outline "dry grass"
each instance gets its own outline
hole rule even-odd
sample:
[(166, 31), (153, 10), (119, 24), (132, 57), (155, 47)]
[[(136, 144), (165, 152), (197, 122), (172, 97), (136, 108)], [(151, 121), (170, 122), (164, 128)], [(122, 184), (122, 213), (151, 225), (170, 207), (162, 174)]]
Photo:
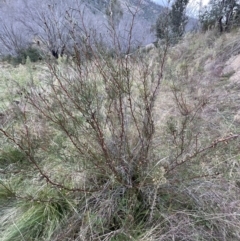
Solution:
[[(74, 65), (68, 65), (60, 61), (56, 66), (55, 75), (42, 64), (33, 69), (31, 64), (25, 67), (21, 66), (7, 76), (4, 71), (4, 80), (11, 79), (13, 84), (20, 81), (14, 90), (15, 96), (22, 84), (35, 87), (31, 91), (31, 97), (35, 105), (41, 107), (37, 112), (33, 105), (25, 105), (24, 120), (21, 124), (14, 118), (12, 124), (8, 123), (8, 128), (12, 128), (18, 143), (31, 140), (31, 144), (22, 145), (33, 147), (38, 166), (29, 167), (23, 170), (22, 166), (16, 165), (19, 153), (14, 156), (0, 150), (2, 160), (8, 156), (9, 166), (1, 166), (0, 199), (5, 200), (11, 197), (10, 208), (5, 202), (0, 202), (3, 208), (2, 218), (4, 225), (0, 225), (0, 229), (4, 234), (4, 241), (19, 235), (29, 222), (34, 228), (37, 224), (29, 218), (25, 224), (18, 216), (24, 206), (29, 212), (28, 217), (39, 218), (39, 214), (32, 211), (34, 206), (47, 200), (49, 207), (44, 218), (48, 218), (50, 225), (49, 232), (44, 229), (45, 236), (38, 236), (46, 240), (136, 240), (141, 241), (194, 240), (239, 240), (240, 212), (239, 194), (240, 194), (238, 122), (239, 104), (238, 88), (232, 74), (225, 68), (232, 63), (226, 61), (238, 52), (238, 36), (231, 33), (217, 38), (213, 32), (203, 34), (187, 35), (182, 42), (170, 49), (164, 70), (160, 88), (154, 108), (153, 117), (155, 128), (152, 144), (149, 148), (148, 163), (144, 168), (139, 168), (139, 178), (137, 188), (130, 188), (121, 184), (114, 175), (110, 175), (109, 166), (103, 171), (101, 149), (86, 125), (81, 125), (80, 129), (75, 130), (79, 137), (79, 143), (86, 146), (87, 154), (80, 155), (76, 147), (58, 126), (51, 122), (39, 111), (48, 103), (53, 111), (52, 115), (62, 112), (59, 103), (66, 103), (74, 114), (74, 106), (60, 89), (66, 87), (71, 94), (75, 87), (74, 82), (79, 73)], [(142, 62), (131, 60), (128, 65), (132, 87), (132, 99), (138, 120), (143, 116), (141, 106), (142, 86), (144, 81), (151, 82), (158, 72), (159, 64), (159, 55), (151, 51)], [(86, 82), (96, 86), (95, 93), (105, 95), (105, 88), (98, 63), (90, 62)], [(102, 119), (107, 117), (116, 121), (110, 127), (105, 120), (102, 130), (105, 138), (112, 142), (112, 129), (118, 129), (118, 118), (113, 115), (117, 113), (111, 108), (112, 114), (106, 113), (108, 105), (103, 100), (100, 110)], [(114, 69), (116, 76), (123, 78), (126, 74), (116, 60), (101, 65), (104, 72), (108, 74), (107, 79), (113, 76), (109, 71)], [(130, 145), (134, 146), (138, 137), (137, 127), (133, 125), (129, 130)], [(21, 76), (30, 69), (33, 71), (27, 80)], [(1, 136), (1, 142), (7, 147), (11, 146), (5, 137)], [(32, 204), (29, 209), (20, 202), (23, 200)], [(20, 107), (25, 104), (24, 97), (19, 97)], [(63, 201), (59, 207), (55, 205), (54, 199)], [(57, 185), (52, 183), (40, 173), (39, 169)], [(15, 223), (21, 230), (16, 236)], [(98, 188), (93, 192), (79, 191), (92, 189)], [(49, 102), (40, 102), (46, 97)], [(130, 123), (130, 112), (126, 111)], [(116, 170), (123, 172), (120, 165)], [(74, 118), (82, 117), (75, 113)], [(15, 207), (19, 201), (20, 209)], [(35, 97), (40, 93), (41, 99)], [(45, 207), (40, 205), (37, 210)], [(7, 90), (2, 97), (7, 96)], [(20, 179), (20, 185), (15, 184)], [(147, 71), (147, 78), (143, 78)], [(97, 159), (93, 159), (92, 152)]]

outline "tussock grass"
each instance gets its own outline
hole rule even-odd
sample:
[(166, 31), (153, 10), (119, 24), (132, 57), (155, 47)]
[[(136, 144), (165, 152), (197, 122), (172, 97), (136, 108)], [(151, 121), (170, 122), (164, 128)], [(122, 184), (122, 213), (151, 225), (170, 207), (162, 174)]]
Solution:
[(5, 193), (9, 192), (8, 199), (13, 196), (15, 200), (6, 205), (15, 205), (11, 208), (4, 208), (2, 212), (1, 236), (1, 240), (51, 240), (51, 236), (56, 228), (61, 224), (61, 220), (66, 216), (68, 212), (72, 210), (72, 205), (66, 198), (64, 194), (57, 191), (44, 185), (40, 186), (35, 183), (31, 183), (30, 181), (22, 180), (18, 180), (18, 184), (13, 189), (14, 193), (10, 193), (10, 188), (6, 184), (1, 186), (3, 191), (5, 187)]

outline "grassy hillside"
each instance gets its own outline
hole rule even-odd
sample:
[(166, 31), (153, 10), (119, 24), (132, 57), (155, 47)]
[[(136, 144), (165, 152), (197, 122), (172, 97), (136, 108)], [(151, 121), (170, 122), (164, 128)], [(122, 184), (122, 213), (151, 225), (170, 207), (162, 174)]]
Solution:
[(29, 61), (24, 65), (13, 67), (5, 62), (1, 63), (0, 122), (0, 241), (27, 240), (135, 240), (140, 241), (161, 240), (165, 241), (172, 240), (240, 240), (240, 214), (239, 135), (240, 131), (239, 92), (239, 32), (224, 34), (220, 37), (214, 32), (187, 34), (182, 41), (174, 47), (162, 46), (149, 52), (129, 56), (112, 58), (103, 53), (83, 62), (77, 56), (74, 61), (63, 58), (53, 61), (33, 63)]

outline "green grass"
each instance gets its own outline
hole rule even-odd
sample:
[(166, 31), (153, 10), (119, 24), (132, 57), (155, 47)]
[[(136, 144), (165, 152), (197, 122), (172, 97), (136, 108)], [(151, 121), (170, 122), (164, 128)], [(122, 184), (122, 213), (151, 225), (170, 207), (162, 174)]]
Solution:
[[(45, 186), (34, 192), (33, 190), (27, 194), (18, 193), (16, 197), (18, 201), (15, 201), (15, 213), (16, 211), (15, 217), (11, 217), (14, 219), (7, 220), (4, 225), (5, 229), (2, 233), (1, 240), (51, 240), (51, 236), (55, 230), (61, 223), (66, 214), (70, 212), (72, 208), (70, 204), (62, 194), (59, 195), (57, 191)], [(8, 211), (6, 210), (6, 216)]]

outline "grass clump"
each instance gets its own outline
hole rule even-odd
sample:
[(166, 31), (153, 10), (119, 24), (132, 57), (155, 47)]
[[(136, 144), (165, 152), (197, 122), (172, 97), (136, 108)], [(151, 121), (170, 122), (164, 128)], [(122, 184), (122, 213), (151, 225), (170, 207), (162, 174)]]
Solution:
[(47, 187), (45, 187), (31, 195), (27, 196), (17, 197), (18, 201), (16, 203), (15, 217), (13, 217), (16, 221), (12, 222), (8, 220), (3, 224), (5, 228), (2, 234), (2, 240), (20, 240), (24, 239), (31, 240), (51, 240), (51, 236), (54, 230), (60, 225), (61, 221), (66, 214), (71, 210), (71, 206), (64, 198), (61, 193), (61, 198), (57, 198), (58, 195), (57, 192)]

